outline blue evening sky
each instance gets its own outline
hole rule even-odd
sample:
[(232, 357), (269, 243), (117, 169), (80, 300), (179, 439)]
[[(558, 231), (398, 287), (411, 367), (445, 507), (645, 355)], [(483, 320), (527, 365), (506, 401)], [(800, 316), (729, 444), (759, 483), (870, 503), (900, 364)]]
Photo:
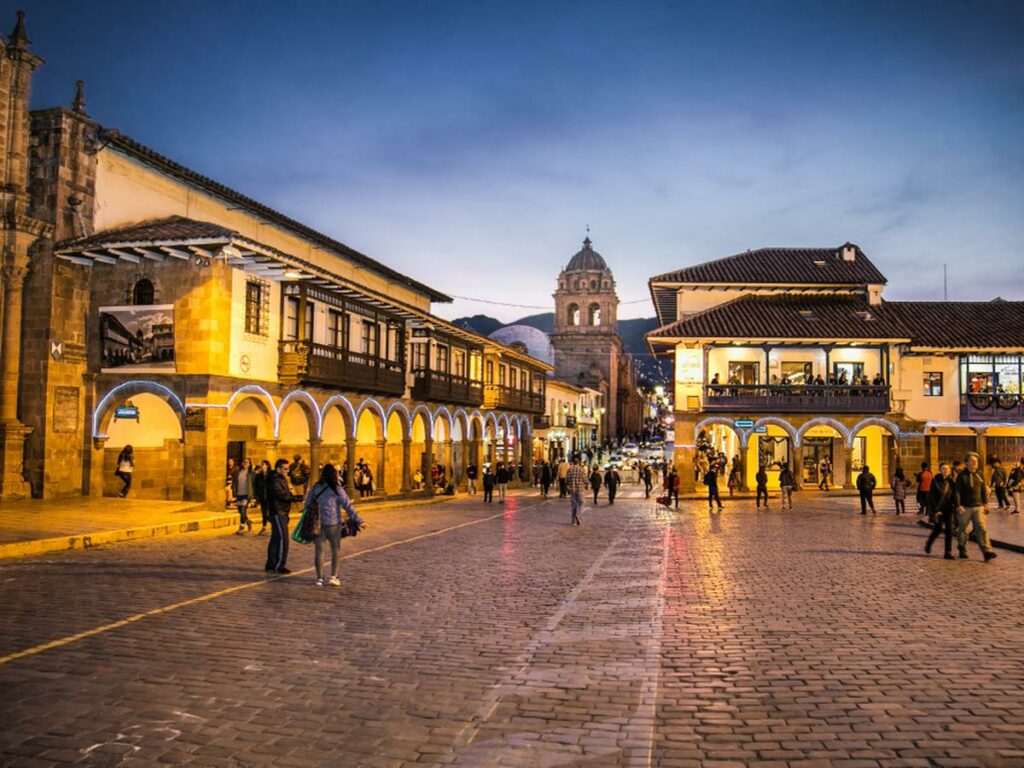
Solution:
[[(949, 263), (950, 299), (1024, 298), (1024, 2), (293, 2), (72, 2), (25, 1), (33, 50), (48, 60), (34, 82), (33, 106), (69, 105), (76, 78), (86, 79), (89, 115), (444, 292), (514, 304), (548, 306), (558, 271), (578, 248), (586, 228), (617, 277), (620, 300), (622, 317), (653, 315), (645, 280), (655, 274), (762, 246), (836, 246), (849, 239), (861, 246), (889, 278), (888, 298), (942, 298), (942, 262)], [(539, 310), (461, 301), (436, 308), (447, 317), (482, 312), (508, 320)], [(4, 2), (3, 29), (13, 26), (15, 6)]]

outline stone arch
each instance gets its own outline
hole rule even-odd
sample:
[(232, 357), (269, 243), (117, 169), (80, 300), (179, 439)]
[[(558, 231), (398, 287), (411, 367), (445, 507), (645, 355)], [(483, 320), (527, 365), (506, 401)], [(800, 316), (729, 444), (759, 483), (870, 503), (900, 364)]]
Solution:
[(748, 435), (755, 433), (758, 427), (772, 425), (779, 427), (792, 439), (794, 447), (799, 447), (799, 442), (796, 431), (789, 422), (782, 418), (769, 416), (758, 419), (748, 431)]
[(720, 425), (727, 427), (733, 431), (739, 440), (741, 448), (746, 446), (750, 431), (737, 428), (733, 421), (724, 417), (708, 417), (696, 424), (694, 428), (694, 446), (697, 442), (697, 437), (702, 430), (709, 426)]
[(446, 406), (440, 406), (433, 412), (433, 417), (435, 421), (439, 418), (443, 417), (447, 427), (445, 439), (452, 440), (453, 424), (453, 418), (451, 413)]
[(827, 426), (835, 429), (846, 444), (849, 445), (850, 438), (850, 434), (846, 426), (837, 420), (830, 417), (823, 416), (814, 418), (801, 425), (797, 431), (797, 439), (794, 445), (799, 446), (802, 441), (805, 434), (811, 429), (816, 426)]
[(326, 401), (321, 409), (321, 437), (325, 439), (333, 439), (336, 431), (333, 424), (331, 414), (336, 414), (340, 418), (342, 429), (342, 440), (353, 436), (356, 417), (355, 411), (350, 401), (342, 395), (338, 394), (332, 396)]
[(432, 439), (433, 431), (433, 416), (428, 408), (422, 404), (418, 404), (412, 411), (410, 417), (410, 436), (413, 432), (417, 421), (421, 424), (424, 433), (424, 437)]
[(356, 425), (358, 426), (364, 413), (368, 411), (376, 415), (382, 425), (387, 417), (384, 409), (374, 398), (366, 398), (360, 402), (356, 410)]
[(405, 404), (400, 401), (396, 401), (391, 403), (386, 412), (386, 418), (388, 426), (388, 435), (387, 439), (390, 441), (394, 439), (392, 430), (390, 429), (391, 417), (396, 416), (401, 427), (401, 433), (399, 438), (399, 442), (409, 438), (411, 431), (412, 416)]
[(407, 408), (401, 403), (396, 401), (388, 408), (384, 431), (385, 440), (382, 473), (379, 478), (380, 486), (385, 492), (394, 491), (399, 489), (406, 490), (404, 458), (405, 451), (404, 443), (409, 433), (409, 416)]
[(588, 307), (588, 326), (599, 326), (601, 323), (601, 305), (595, 302)]
[(279, 437), (281, 425), (286, 411), (292, 403), (300, 407), (307, 418), (309, 435), (311, 439), (321, 437), (321, 414), (319, 406), (311, 395), (303, 390), (293, 390), (284, 397), (277, 409), (274, 431), (275, 437)]
[(178, 417), (180, 427), (184, 417), (184, 405), (180, 397), (171, 389), (160, 383), (147, 381), (134, 381), (121, 384), (110, 390), (100, 401), (94, 410), (92, 424), (92, 438), (106, 438), (105, 432), (115, 412), (116, 406), (131, 396), (146, 393), (155, 395), (166, 403)]
[(569, 326), (580, 326), (580, 309), (577, 303), (570, 303), (567, 308), (567, 316), (566, 321)]
[(471, 439), (478, 440), (482, 440), (483, 438), (485, 420), (480, 411), (474, 410), (468, 414), (469, 428)]
[(256, 385), (245, 385), (234, 391), (225, 406), (228, 411), (229, 418), (234, 409), (242, 399), (253, 399), (257, 400), (271, 417), (272, 423), (276, 423), (277, 417), (278, 409), (271, 395), (263, 387)]
[(886, 419), (878, 417), (869, 417), (859, 422), (850, 429), (846, 438), (847, 446), (852, 448), (853, 442), (859, 432), (868, 427), (873, 426), (877, 426), (887, 431), (895, 438), (899, 441), (901, 433), (898, 425)]

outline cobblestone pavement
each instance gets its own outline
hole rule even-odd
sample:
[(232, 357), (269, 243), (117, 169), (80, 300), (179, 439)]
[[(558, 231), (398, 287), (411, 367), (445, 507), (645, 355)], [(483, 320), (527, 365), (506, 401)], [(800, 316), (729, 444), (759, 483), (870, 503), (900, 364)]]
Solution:
[(690, 502), (678, 513), (657, 507), (630, 488), (616, 505), (586, 511), (581, 528), (569, 526), (567, 504), (519, 495), (504, 506), (458, 501), (433, 507), (372, 513), (368, 532), (344, 544), (343, 589), (315, 587), (307, 571), (312, 551), (295, 545), (290, 578), (263, 579), (263, 538), (237, 537), (168, 539), (0, 564), (4, 621), (0, 635), (0, 763), (7, 766), (188, 764), (197, 766), (430, 765), (495, 766), (1024, 766), (1024, 555), (1006, 552), (986, 566), (973, 544), (968, 562), (925, 556), (916, 517), (859, 516), (855, 499), (815, 499), (811, 510), (756, 512), (749, 501), (729, 502), (720, 516)]

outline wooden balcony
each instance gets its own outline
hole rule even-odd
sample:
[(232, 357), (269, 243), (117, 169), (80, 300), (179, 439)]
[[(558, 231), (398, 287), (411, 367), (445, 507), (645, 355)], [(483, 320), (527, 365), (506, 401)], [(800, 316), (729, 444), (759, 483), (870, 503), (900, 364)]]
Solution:
[(405, 383), (403, 366), (400, 361), (392, 361), (335, 347), (305, 341), (283, 340), (279, 342), (278, 374), (280, 382), (288, 385), (307, 384), (339, 389), (362, 391), (399, 396), (404, 395)]
[(739, 411), (753, 413), (863, 413), (884, 414), (890, 410), (890, 388), (886, 386), (860, 386), (838, 385), (807, 386), (787, 385), (704, 385), (703, 410), (707, 412)]
[(985, 422), (1019, 421), (1024, 420), (1024, 402), (1020, 395), (1005, 393), (996, 394), (980, 393), (972, 393), (961, 396), (960, 409), (960, 421)]
[(479, 407), (484, 402), (483, 387), (481, 381), (425, 369), (413, 370), (414, 378), (414, 384), (412, 390), (412, 398), (418, 400), (451, 403)]
[(484, 386), (484, 406), (490, 408), (500, 408), (533, 413), (543, 413), (545, 409), (544, 397), (543, 393), (523, 391), (505, 386), (491, 384)]
[(533, 429), (538, 430), (550, 428), (551, 424), (550, 416), (546, 414), (534, 414), (532, 420)]

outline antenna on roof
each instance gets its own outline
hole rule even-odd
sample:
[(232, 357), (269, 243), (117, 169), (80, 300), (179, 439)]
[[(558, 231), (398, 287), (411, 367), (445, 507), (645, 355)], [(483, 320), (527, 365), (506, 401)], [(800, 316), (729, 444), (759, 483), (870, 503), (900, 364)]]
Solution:
[(948, 287), (947, 264), (943, 262), (943, 293), (944, 301), (948, 301)]

